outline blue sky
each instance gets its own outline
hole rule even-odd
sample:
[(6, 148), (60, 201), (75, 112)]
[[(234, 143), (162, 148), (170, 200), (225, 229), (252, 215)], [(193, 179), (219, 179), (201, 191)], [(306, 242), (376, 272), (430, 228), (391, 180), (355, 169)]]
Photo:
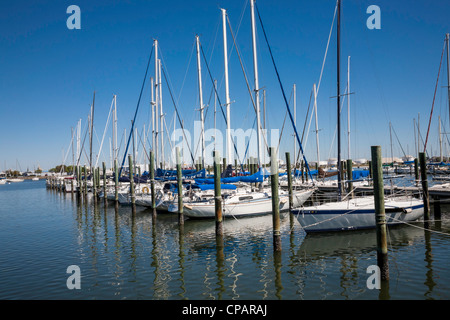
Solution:
[[(20, 1), (0, 3), (0, 119), (0, 169), (33, 169), (39, 165), (45, 170), (61, 163), (68, 152), (67, 164), (71, 162), (71, 130), (81, 118), (84, 129), (94, 91), (96, 95), (94, 124), (96, 132), (94, 152), (99, 149), (113, 94), (117, 95), (119, 132), (128, 131), (134, 114), (148, 58), (155, 38), (159, 41), (163, 62), (182, 116), (188, 129), (199, 117), (197, 79), (194, 45), (195, 35), (199, 35), (213, 75), (222, 84), (219, 89), (220, 99), (224, 101), (222, 37), (220, 7), (227, 9), (251, 85), (253, 78), (249, 0), (218, 1)], [(351, 57), (351, 117), (352, 159), (370, 158), (370, 145), (381, 145), (384, 157), (390, 156), (389, 122), (391, 122), (405, 152), (411, 154), (415, 152), (413, 121), (420, 114), (420, 128), (425, 137), (430, 114), (445, 34), (450, 31), (450, 1), (401, 0), (342, 0), (342, 91), (346, 88), (347, 55)], [(305, 1), (279, 1), (259, 0), (257, 3), (288, 98), (295, 82), (297, 89), (297, 130), (302, 131), (311, 90), (318, 81), (335, 7), (335, 0)], [(331, 97), (336, 95), (336, 34), (334, 29), (318, 99), (321, 160), (336, 156), (335, 145), (331, 148), (336, 121), (336, 101)], [(267, 127), (282, 128), (286, 110), (260, 26), (258, 22), (258, 55), (261, 87), (265, 88), (267, 96)], [(230, 90), (233, 127), (251, 128), (254, 116), (236, 52), (230, 55)], [(446, 62), (444, 58), (437, 92), (428, 146), (428, 153), (438, 154), (437, 116), (441, 115), (445, 130), (449, 130), (447, 93), (442, 86), (447, 85)], [(143, 95), (136, 125), (139, 130), (149, 123), (150, 90), (148, 81)], [(81, 30), (70, 30), (66, 27), (67, 7), (73, 3), (81, 8)], [(378, 5), (381, 10), (381, 30), (369, 30), (366, 26), (368, 5)], [(293, 151), (292, 127), (286, 121), (280, 152)], [(172, 126), (174, 109), (167, 89), (163, 87), (163, 101), (168, 126)], [(314, 133), (310, 132), (308, 142), (305, 147), (307, 159), (313, 162), (316, 158)], [(203, 65), (204, 100), (208, 104), (211, 90), (211, 83)], [(394, 156), (402, 156), (403, 152), (394, 137)], [(212, 127), (212, 112), (208, 112), (206, 127)], [(347, 127), (346, 107), (342, 115), (344, 132)], [(346, 135), (342, 132), (343, 154), (346, 154)], [(109, 156), (109, 145), (100, 157), (101, 161)], [(218, 128), (225, 128), (223, 119), (218, 115)], [(228, 34), (228, 48), (232, 47), (232, 38)], [(152, 62), (149, 73), (154, 74)]]

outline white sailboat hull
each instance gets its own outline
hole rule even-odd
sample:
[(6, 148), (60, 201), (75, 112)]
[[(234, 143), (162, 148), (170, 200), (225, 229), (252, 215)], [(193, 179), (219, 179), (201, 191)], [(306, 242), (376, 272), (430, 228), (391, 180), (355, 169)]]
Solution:
[[(317, 206), (307, 207), (293, 211), (301, 225), (307, 233), (317, 232), (338, 231), (365, 229), (376, 228), (375, 215), (374, 198), (372, 196), (334, 203), (329, 203)], [(422, 200), (411, 198), (403, 198), (392, 200), (386, 199), (385, 204), (386, 224), (393, 225), (418, 220), (424, 215), (424, 206)]]
[[(229, 202), (225, 201), (222, 210), (222, 217), (238, 217), (262, 215), (272, 213), (272, 197), (263, 197), (265, 198)], [(188, 203), (184, 204), (183, 212), (185, 216), (192, 218), (215, 218), (215, 205), (213, 200), (209, 202), (204, 202)], [(304, 190), (302, 191), (295, 191), (293, 195), (293, 207), (300, 207), (312, 194), (314, 190)], [(289, 204), (288, 195), (286, 194), (280, 196), (280, 201), (279, 205), (280, 211), (284, 211), (289, 210)], [(174, 211), (176, 208), (172, 208)]]

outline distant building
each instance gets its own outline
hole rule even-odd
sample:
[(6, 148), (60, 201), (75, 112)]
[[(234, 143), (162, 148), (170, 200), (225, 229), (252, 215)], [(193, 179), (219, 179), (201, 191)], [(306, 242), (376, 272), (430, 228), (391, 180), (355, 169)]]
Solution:
[(329, 161), (327, 162), (329, 166), (333, 166), (337, 165), (337, 159), (335, 158), (331, 158), (327, 160)]
[(415, 158), (414, 157), (410, 155), (405, 155), (407, 156), (402, 157), (403, 162), (412, 161), (414, 161)]
[(388, 164), (393, 162), (396, 163), (403, 163), (403, 160), (401, 158), (395, 157), (385, 157), (387, 158), (382, 158), (382, 163), (384, 164)]
[(356, 164), (365, 164), (369, 161), (367, 159), (363, 158), (359, 159), (353, 160), (353, 163)]

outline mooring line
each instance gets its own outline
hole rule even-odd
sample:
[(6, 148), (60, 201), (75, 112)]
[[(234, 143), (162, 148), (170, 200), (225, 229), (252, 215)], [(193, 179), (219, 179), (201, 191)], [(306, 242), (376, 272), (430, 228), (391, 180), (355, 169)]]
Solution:
[[(408, 223), (397, 219), (393, 217), (390, 218), (397, 221), (400, 223), (408, 225), (422, 230), (431, 232), (448, 236), (450, 236), (450, 234), (448, 233), (438, 231), (427, 228), (422, 227), (414, 225), (415, 224)], [(443, 221), (441, 220), (424, 220), (422, 221), (417, 221), (420, 222), (426, 222), (439, 221)]]

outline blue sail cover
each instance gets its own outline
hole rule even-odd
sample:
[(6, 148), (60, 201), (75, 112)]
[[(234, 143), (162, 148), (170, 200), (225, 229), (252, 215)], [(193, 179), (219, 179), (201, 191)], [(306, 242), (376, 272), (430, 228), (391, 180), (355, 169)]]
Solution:
[(369, 170), (353, 170), (352, 172), (353, 180), (362, 179), (360, 178), (368, 177), (370, 173)]
[[(136, 176), (135, 175), (133, 179), (135, 183), (145, 183), (149, 182), (149, 177), (145, 176), (147, 177), (142, 176), (140, 177)], [(130, 182), (130, 178), (127, 176), (121, 176), (123, 177), (119, 177), (118, 181), (121, 182)]]
[(441, 162), (439, 163), (429, 163), (429, 165), (442, 166), (450, 166), (450, 164), (448, 163)]
[[(191, 170), (182, 170), (182, 179), (188, 179), (205, 178), (206, 174), (206, 169), (203, 169), (199, 171)], [(176, 171), (176, 170), (170, 170), (170, 171), (175, 171), (175, 175), (174, 176), (170, 175), (160, 176), (154, 179), (159, 180), (169, 180), (167, 181), (177, 180)], [(163, 171), (164, 170), (158, 169), (159, 170)], [(169, 171), (168, 169), (164, 171)]]
[[(214, 184), (185, 184), (187, 190), (191, 189), (189, 188), (195, 189), (199, 189), (203, 191), (206, 190), (214, 190)], [(221, 184), (221, 189), (226, 190), (235, 190), (238, 188), (234, 185), (230, 184)], [(178, 188), (177, 184), (173, 183), (172, 183), (169, 188), (170, 192), (174, 193), (174, 194), (178, 193)]]
[[(214, 190), (214, 184), (192, 184), (187, 187), (187, 189), (191, 188), (195, 189), (206, 190)], [(238, 189), (237, 188), (235, 185), (231, 184), (221, 184), (221, 189), (234, 190)]]
[[(159, 168), (157, 168), (155, 173), (155, 177), (158, 177), (177, 176), (177, 170), (163, 170)], [(182, 170), (182, 175), (187, 175), (192, 174), (196, 172), (196, 170), (190, 169), (188, 170)]]
[[(300, 177), (302, 174), (301, 170), (296, 169), (295, 172), (294, 176), (296, 177)], [(318, 170), (310, 170), (310, 174), (313, 175), (318, 175)], [(307, 172), (304, 173), (307, 174)]]
[[(221, 183), (233, 183), (242, 182), (253, 183), (262, 182), (264, 181), (264, 177), (261, 170), (256, 173), (252, 175), (248, 176), (238, 176), (226, 178), (221, 178)], [(214, 180), (213, 178), (205, 179), (200, 179), (196, 178), (195, 181), (198, 184), (214, 184)]]

